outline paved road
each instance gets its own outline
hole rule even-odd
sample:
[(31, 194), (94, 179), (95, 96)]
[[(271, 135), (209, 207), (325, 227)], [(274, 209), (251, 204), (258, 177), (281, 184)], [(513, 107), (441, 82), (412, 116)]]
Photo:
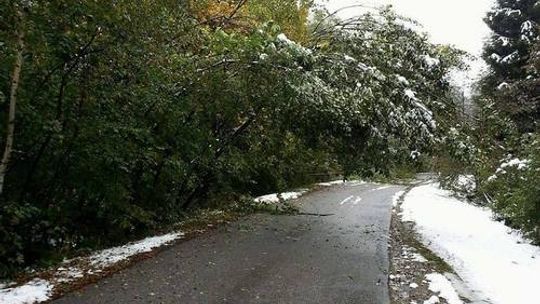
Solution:
[(354, 183), (319, 190), (303, 197), (298, 202), (303, 212), (328, 215), (324, 216), (303, 215), (290, 216), (254, 215), (196, 238), (171, 247), (152, 259), (146, 260), (84, 289), (66, 296), (54, 303), (274, 303), (340, 303), (385, 304), (389, 303), (387, 276), (389, 264), (387, 250), (392, 196), (404, 187)]

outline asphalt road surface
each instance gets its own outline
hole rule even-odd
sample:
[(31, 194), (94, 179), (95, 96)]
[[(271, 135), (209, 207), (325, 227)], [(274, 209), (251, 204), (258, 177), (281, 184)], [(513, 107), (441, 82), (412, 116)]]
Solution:
[(95, 284), (65, 296), (53, 303), (276, 303), (332, 303), (387, 304), (389, 300), (387, 281), (389, 262), (387, 253), (392, 202), (393, 195), (404, 187), (356, 183), (349, 183), (315, 191), (299, 199), (298, 203), (304, 215), (290, 216), (254, 215), (168, 248), (154, 258), (143, 261)]

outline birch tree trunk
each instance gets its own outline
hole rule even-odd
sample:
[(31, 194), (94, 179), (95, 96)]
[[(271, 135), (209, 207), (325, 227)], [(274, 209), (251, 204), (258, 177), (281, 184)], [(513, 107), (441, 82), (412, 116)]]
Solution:
[(10, 86), (9, 105), (8, 120), (5, 146), (2, 159), (0, 163), (0, 195), (2, 195), (4, 187), (5, 177), (13, 148), (15, 125), (17, 94), (20, 80), (20, 76), (23, 62), (24, 40), (23, 19), (23, 14), (19, 8), (16, 8), (16, 13), (19, 20), (16, 35), (16, 40), (17, 46), (15, 63), (14, 64)]

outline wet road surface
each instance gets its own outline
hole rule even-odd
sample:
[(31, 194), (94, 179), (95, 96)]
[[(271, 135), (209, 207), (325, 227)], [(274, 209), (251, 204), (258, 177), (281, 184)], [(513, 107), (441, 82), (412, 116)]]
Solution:
[(351, 182), (347, 184), (325, 188), (303, 196), (297, 202), (302, 212), (309, 215), (290, 216), (261, 214), (249, 216), (235, 223), (204, 234), (194, 239), (182, 242), (163, 251), (154, 258), (143, 261), (95, 284), (70, 294), (54, 302), (58, 304), (73, 303), (283, 303), (340, 303), (389, 304), (387, 277), (389, 265), (387, 248), (393, 195), (405, 187)]

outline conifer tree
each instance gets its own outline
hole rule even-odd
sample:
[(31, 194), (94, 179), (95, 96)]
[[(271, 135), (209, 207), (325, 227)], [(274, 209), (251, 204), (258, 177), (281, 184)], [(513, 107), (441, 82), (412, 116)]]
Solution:
[(497, 6), (489, 13), (485, 21), (493, 32), (491, 39), (486, 45), (484, 51), (484, 58), (491, 68), (491, 73), (484, 80), (483, 91), (484, 95), (493, 97), (497, 108), (508, 115), (517, 126), (520, 133), (535, 131), (535, 119), (537, 111), (535, 90), (529, 90), (524, 93), (521, 89), (524, 82), (528, 83), (531, 79), (538, 78), (538, 72), (531, 64), (535, 50), (535, 46), (540, 40), (540, 1), (534, 0), (497, 0)]
[(487, 24), (493, 32), (490, 42), (485, 46), (485, 59), (492, 68), (497, 80), (506, 81), (518, 80), (527, 77), (525, 67), (530, 55), (532, 47), (539, 38), (539, 33), (538, 28), (540, 16), (540, 3), (536, 0), (498, 0), (498, 6), (490, 12), (485, 20)]

